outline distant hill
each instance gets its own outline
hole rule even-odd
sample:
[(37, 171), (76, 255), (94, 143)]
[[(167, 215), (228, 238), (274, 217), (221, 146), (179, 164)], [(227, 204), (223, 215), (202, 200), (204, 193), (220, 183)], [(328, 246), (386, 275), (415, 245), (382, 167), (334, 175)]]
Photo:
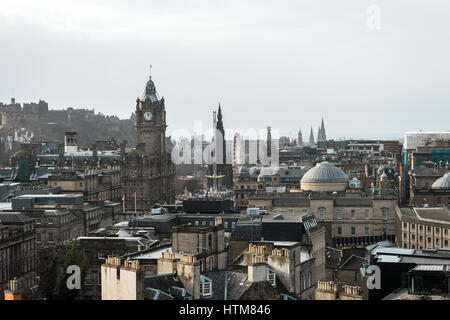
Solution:
[(133, 147), (135, 143), (134, 114), (128, 119), (120, 119), (116, 116), (109, 116), (87, 109), (79, 109), (69, 108), (61, 110), (49, 110), (46, 102), (41, 100), (37, 103), (22, 104), (16, 103), (13, 98), (10, 104), (6, 104), (0, 103), (0, 114), (1, 118), (0, 137), (0, 163), (5, 164), (11, 155), (20, 149), (20, 144), (24, 142), (45, 140), (62, 142), (65, 131), (77, 131), (79, 139), (78, 143), (80, 147), (89, 147), (94, 140), (108, 140), (113, 138), (119, 141), (126, 140), (129, 146)]

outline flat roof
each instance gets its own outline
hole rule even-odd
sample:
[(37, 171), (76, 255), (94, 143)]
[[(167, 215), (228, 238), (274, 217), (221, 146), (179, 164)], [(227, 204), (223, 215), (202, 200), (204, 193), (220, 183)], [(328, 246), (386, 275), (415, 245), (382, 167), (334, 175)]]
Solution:
[[(139, 253), (139, 252), (131, 256), (130, 257), (130, 258), (138, 260), (153, 260), (158, 259), (162, 257), (162, 253), (166, 251), (173, 253), (172, 248), (172, 246), (168, 246), (164, 247), (160, 247), (154, 250), (152, 250), (148, 252), (143, 253)], [(180, 259), (180, 253), (175, 253), (175, 259)]]
[(62, 198), (79, 197), (83, 197), (83, 195), (79, 194), (26, 194), (24, 195), (20, 195), (14, 198), (17, 199), (38, 198)]

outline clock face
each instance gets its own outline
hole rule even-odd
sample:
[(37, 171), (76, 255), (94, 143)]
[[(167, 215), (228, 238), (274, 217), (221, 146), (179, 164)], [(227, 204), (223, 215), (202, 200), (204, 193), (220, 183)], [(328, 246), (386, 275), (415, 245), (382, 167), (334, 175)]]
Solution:
[(152, 113), (150, 112), (145, 112), (144, 114), (144, 118), (146, 121), (150, 121), (152, 118)]

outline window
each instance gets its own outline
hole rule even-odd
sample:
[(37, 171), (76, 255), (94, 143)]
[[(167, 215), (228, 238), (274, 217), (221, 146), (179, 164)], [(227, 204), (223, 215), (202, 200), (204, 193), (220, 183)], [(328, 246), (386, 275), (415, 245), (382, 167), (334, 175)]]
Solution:
[(325, 213), (324, 209), (319, 209), (319, 217), (320, 219), (324, 219), (324, 213)]
[(228, 229), (228, 221), (225, 221), (224, 224), (224, 228), (227, 229)]
[(368, 236), (369, 234), (369, 227), (365, 227), (365, 235)]
[(53, 233), (48, 233), (48, 242), (53, 242)]
[(411, 240), (415, 241), (413, 240), (415, 240), (415, 235), (411, 235)]
[(369, 211), (370, 210), (366, 209), (364, 215), (365, 215), (365, 219), (369, 219)]
[(337, 210), (336, 215), (337, 213), (337, 219), (342, 219), (342, 211), (341, 210)]
[[(84, 279), (84, 285), (91, 286), (92, 284), (92, 274), (89, 272), (88, 271)], [(118, 273), (120, 273), (120, 270), (117, 270)]]
[(235, 228), (235, 224), (237, 223), (233, 222), (232, 223), (232, 228), (234, 231)]
[(387, 229), (385, 226), (383, 229), (382, 227), (382, 232), (383, 234), (387, 234)]
[(202, 221), (202, 226), (206, 226), (206, 221)]
[(338, 227), (337, 230), (338, 235), (341, 235), (342, 233), (342, 228), (340, 227)]
[(48, 224), (53, 224), (53, 219), (49, 219), (47, 220)]
[(436, 240), (436, 245), (440, 245), (440, 240), (438, 237)]
[(274, 271), (272, 269), (268, 268), (267, 269), (267, 279), (270, 284), (275, 287), (276, 285), (276, 275)]
[(382, 219), (385, 220), (387, 219), (388, 211), (387, 209), (382, 209)]
[(208, 236), (208, 248), (211, 248), (212, 250), (212, 236), (210, 233)]
[(212, 281), (205, 281), (200, 283), (200, 287), (201, 295), (204, 296), (211, 296), (212, 294)]
[(98, 272), (97, 279), (97, 283), (100, 287), (102, 283), (101, 282), (101, 272)]
[(351, 210), (351, 219), (356, 219), (356, 211), (355, 210)]
[(214, 262), (213, 257), (210, 257), (208, 262), (208, 266), (209, 270), (213, 270), (214, 266)]
[(37, 243), (41, 242), (41, 233), (36, 233), (36, 242), (39, 242)]
[(419, 238), (419, 242), (420, 240), (422, 243), (423, 239), (423, 236), (420, 236)]
[(407, 239), (407, 233), (404, 233), (404, 239)]
[(444, 243), (445, 247), (448, 247), (448, 240), (445, 240)]
[(195, 225), (199, 226), (197, 225), (199, 225), (199, 221), (195, 221)]
[(415, 224), (412, 224), (411, 227), (412, 230), (415, 230)]
[(440, 232), (440, 228), (438, 227), (436, 227), (436, 233), (439, 233)]
[(36, 219), (36, 224), (41, 224), (41, 219)]
[(351, 234), (354, 235), (355, 235), (356, 232), (355, 227), (352, 227), (351, 230)]
[(423, 226), (421, 224), (419, 227), (420, 232), (421, 231), (423, 231)]

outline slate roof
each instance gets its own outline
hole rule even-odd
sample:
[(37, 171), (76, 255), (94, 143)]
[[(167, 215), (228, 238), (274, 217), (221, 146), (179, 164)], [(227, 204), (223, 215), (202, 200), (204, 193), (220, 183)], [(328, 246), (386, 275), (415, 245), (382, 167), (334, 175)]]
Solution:
[(336, 198), (334, 201), (334, 206), (337, 207), (371, 207), (372, 205), (372, 200), (371, 198), (353, 197), (345, 197), (341, 198)]
[(440, 166), (437, 166), (433, 163), (425, 162), (419, 166), (413, 169), (409, 172), (411, 175), (416, 176), (431, 177), (429, 176), (442, 177), (447, 171), (447, 169)]
[(192, 295), (189, 291), (185, 290), (183, 285), (174, 272), (170, 274), (154, 275), (145, 276), (144, 279), (145, 293), (145, 297), (149, 299), (166, 300), (171, 300), (167, 295), (169, 295), (176, 299), (184, 299), (183, 294), (188, 295)]
[(0, 212), (0, 220), (2, 224), (21, 224), (29, 222), (33, 220), (33, 219), (20, 212)]

